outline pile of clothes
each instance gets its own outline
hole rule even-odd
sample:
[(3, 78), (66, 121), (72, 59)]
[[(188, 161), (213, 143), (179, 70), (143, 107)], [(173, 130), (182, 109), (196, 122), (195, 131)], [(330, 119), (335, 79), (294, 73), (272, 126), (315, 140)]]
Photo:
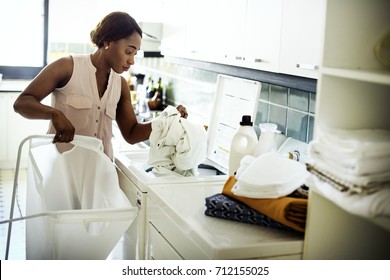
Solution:
[(161, 115), (152, 122), (152, 131), (149, 138), (150, 144), (148, 164), (154, 166), (153, 171), (159, 174), (183, 176), (198, 176), (198, 165), (206, 159), (207, 147), (207, 136), (205, 128), (199, 124), (193, 123), (187, 119), (181, 117), (180, 113), (174, 106), (168, 106), (161, 114)]
[(373, 129), (355, 130), (332, 129), (324, 127), (319, 127), (316, 132), (318, 137), (309, 144), (309, 153), (311, 160), (307, 165), (307, 169), (313, 175), (308, 177), (307, 185), (315, 185), (317, 190), (323, 195), (345, 210), (353, 214), (365, 217), (372, 218), (382, 216), (390, 216), (390, 130)]
[(305, 231), (307, 208), (308, 189), (304, 184), (307, 174), (306, 168), (304, 164), (294, 161), (276, 153), (267, 153), (255, 158), (248, 156), (242, 159), (239, 170), (235, 176), (230, 176), (225, 183), (221, 192), (206, 198), (206, 206), (205, 215), (230, 220), (273, 228), (303, 232)]

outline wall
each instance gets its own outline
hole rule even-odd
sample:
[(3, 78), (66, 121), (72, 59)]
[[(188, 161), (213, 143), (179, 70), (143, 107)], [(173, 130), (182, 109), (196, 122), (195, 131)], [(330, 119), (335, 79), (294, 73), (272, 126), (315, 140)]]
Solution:
[[(214, 100), (214, 93), (217, 77), (221, 72), (213, 71), (172, 63), (163, 58), (138, 58), (133, 68), (133, 73), (141, 73), (147, 76), (150, 75), (156, 80), (161, 76), (166, 88), (167, 104), (175, 105), (182, 104), (186, 106), (191, 118), (203, 124), (208, 124), (212, 113), (212, 107)], [(302, 82), (302, 88), (311, 88), (311, 90), (306, 90), (298, 89), (300, 84), (294, 88), (291, 86), (286, 86), (283, 79), (278, 83), (280, 76), (271, 83), (269, 79), (262, 79), (260, 75), (256, 80), (262, 81), (262, 89), (255, 124), (257, 125), (262, 122), (269, 122), (276, 123), (280, 131), (286, 135), (304, 142), (309, 142), (313, 136), (313, 130), (315, 110), (315, 103), (316, 99), (315, 90), (316, 81), (309, 81), (311, 86), (306, 85)], [(249, 74), (246, 78), (250, 79), (254, 79), (253, 74)], [(294, 77), (287, 77), (285, 79), (294, 80)], [(223, 74), (228, 74), (226, 70)], [(231, 74), (235, 76), (236, 72)]]

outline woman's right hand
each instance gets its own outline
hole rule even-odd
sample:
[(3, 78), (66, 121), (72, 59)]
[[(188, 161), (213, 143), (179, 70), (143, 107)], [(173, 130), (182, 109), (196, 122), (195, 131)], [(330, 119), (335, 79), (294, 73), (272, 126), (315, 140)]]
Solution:
[(52, 123), (56, 131), (56, 133), (53, 140), (53, 143), (60, 142), (64, 142), (68, 143), (74, 140), (75, 129), (72, 124), (61, 111), (57, 110), (55, 110), (55, 111), (52, 115)]

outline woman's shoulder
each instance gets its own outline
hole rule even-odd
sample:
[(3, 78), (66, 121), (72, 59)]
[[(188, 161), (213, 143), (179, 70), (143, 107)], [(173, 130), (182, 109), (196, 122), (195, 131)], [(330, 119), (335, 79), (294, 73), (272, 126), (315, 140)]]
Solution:
[(73, 64), (74, 64), (72, 56), (66, 56), (58, 59), (50, 64), (51, 65), (56, 68), (61, 68), (59, 69), (71, 71), (73, 68)]

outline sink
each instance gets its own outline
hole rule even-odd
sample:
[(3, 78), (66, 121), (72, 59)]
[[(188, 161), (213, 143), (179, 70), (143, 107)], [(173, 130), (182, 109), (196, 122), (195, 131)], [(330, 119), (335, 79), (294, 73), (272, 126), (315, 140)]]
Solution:
[[(136, 169), (137, 171), (141, 173), (143, 172), (145, 177), (149, 177), (152, 178), (165, 176), (156, 173), (152, 171), (153, 166), (147, 163), (148, 159), (149, 159), (149, 155), (148, 151), (142, 150), (144, 151), (123, 152), (119, 154), (116, 158), (117, 164), (119, 163), (124, 167), (132, 170)], [(200, 177), (207, 176), (224, 175), (219, 171), (210, 165), (204, 163), (204, 164), (199, 165), (198, 170)]]

